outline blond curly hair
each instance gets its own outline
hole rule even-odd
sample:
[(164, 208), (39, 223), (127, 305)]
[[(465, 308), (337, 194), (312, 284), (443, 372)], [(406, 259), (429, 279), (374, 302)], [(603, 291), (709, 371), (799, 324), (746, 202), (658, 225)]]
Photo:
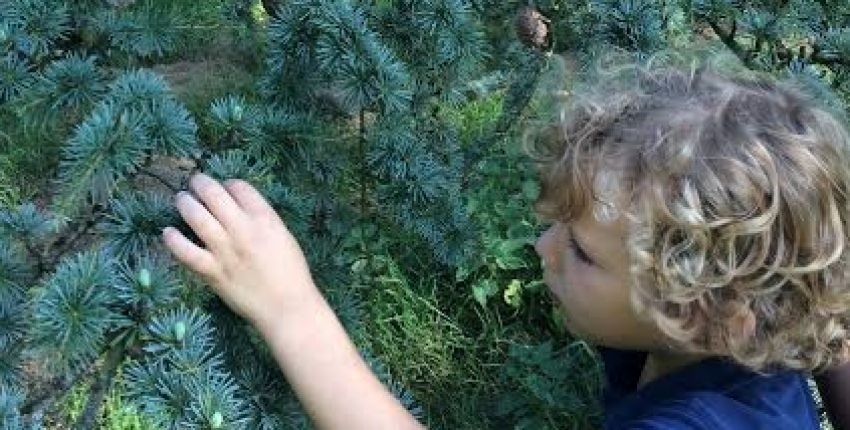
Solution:
[[(607, 58), (597, 63), (593, 81), (577, 84), (555, 106), (556, 118), (526, 135), (526, 149), (539, 168), (541, 192), (534, 209), (545, 219), (569, 222), (591, 209), (598, 219), (626, 216), (631, 279), (631, 302), (637, 313), (653, 322), (671, 343), (686, 350), (727, 356), (756, 371), (779, 367), (816, 371), (850, 359), (850, 282), (848, 278), (850, 162), (850, 138), (843, 113), (815, 100), (797, 81), (775, 79), (714, 58), (678, 55), (636, 63)], [(624, 195), (625, 207), (614, 207), (615, 194)], [(749, 330), (742, 334), (740, 321), (749, 321)]]

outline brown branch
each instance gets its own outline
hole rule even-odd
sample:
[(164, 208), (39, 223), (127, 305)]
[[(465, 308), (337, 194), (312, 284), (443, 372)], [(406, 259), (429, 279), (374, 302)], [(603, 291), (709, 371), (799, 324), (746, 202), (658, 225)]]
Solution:
[(97, 420), (100, 415), (106, 393), (110, 387), (116, 371), (124, 356), (124, 347), (123, 343), (119, 343), (108, 351), (104, 362), (96, 379), (93, 384), (84, 410), (76, 422), (74, 427), (78, 430), (86, 430), (94, 428)]
[(21, 239), (23, 243), (26, 250), (31, 258), (35, 259), (36, 261), (37, 278), (40, 278), (44, 274), (47, 269), (44, 252), (40, 250), (36, 249), (36, 247), (33, 243), (31, 237), (24, 235)]
[(105, 213), (94, 209), (91, 215), (88, 216), (84, 221), (83, 227), (75, 232), (72, 236), (65, 236), (56, 241), (57, 249), (47, 260), (47, 267), (53, 267), (64, 254), (71, 250), (82, 237), (105, 216)]
[(733, 15), (732, 20), (731, 28), (729, 33), (728, 38), (734, 42), (735, 42), (735, 38), (737, 31), (737, 21)]
[(706, 17), (706, 21), (721, 41), (746, 64), (749, 64), (749, 57), (740, 45), (734, 38), (734, 33), (736, 30), (736, 21), (733, 16), (733, 23), (731, 32), (728, 34), (724, 32), (717, 22), (710, 18)]
[(850, 66), (850, 60), (840, 57), (827, 58), (822, 56), (817, 50), (810, 56), (810, 62), (817, 64), (825, 65), (830, 66), (839, 65), (846, 66)]
[(151, 177), (157, 180), (165, 186), (174, 193), (178, 193), (179, 189), (171, 184), (165, 179), (161, 176), (153, 172), (146, 169), (140, 169), (138, 172), (141, 174)]

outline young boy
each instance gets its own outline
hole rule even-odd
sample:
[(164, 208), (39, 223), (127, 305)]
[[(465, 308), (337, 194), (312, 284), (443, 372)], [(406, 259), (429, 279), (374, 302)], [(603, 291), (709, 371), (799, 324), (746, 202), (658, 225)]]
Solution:
[[(529, 152), (541, 166), (541, 194), (535, 209), (552, 224), (535, 246), (543, 261), (545, 282), (563, 309), (568, 329), (600, 346), (609, 382), (605, 392), (606, 429), (816, 429), (820, 427), (803, 371), (826, 369), (847, 360), (849, 351), (850, 289), (848, 282), (850, 140), (842, 122), (793, 87), (763, 78), (726, 77), (705, 67), (652, 69), (631, 65), (604, 77), (559, 107), (558, 120), (529, 140)], [(190, 186), (198, 200), (186, 191), (176, 195), (176, 208), (206, 245), (199, 248), (170, 226), (162, 234), (166, 245), (178, 260), (204, 278), (227, 304), (254, 324), (270, 345), (287, 378), (319, 429), (389, 429), (422, 428), (369, 371), (314, 283), (300, 247), (264, 198), (244, 180), (228, 180), (223, 185), (200, 173), (192, 177)]]

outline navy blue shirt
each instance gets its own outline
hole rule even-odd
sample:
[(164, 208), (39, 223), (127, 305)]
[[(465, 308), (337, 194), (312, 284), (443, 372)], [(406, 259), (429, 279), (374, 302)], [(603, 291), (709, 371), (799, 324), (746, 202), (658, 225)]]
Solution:
[(604, 362), (607, 384), (604, 392), (605, 430), (674, 430), (685, 429), (736, 430), (799, 430), (820, 429), (816, 408), (803, 373), (792, 371), (783, 371), (765, 375), (759, 375), (729, 361), (719, 358), (706, 359), (654, 380), (637, 390), (637, 384), (646, 359), (646, 353), (599, 348)]

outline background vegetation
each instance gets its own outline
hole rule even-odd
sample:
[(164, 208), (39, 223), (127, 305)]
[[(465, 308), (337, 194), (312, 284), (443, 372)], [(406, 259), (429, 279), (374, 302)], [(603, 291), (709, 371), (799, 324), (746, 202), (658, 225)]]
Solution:
[(840, 0), (596, 0), (560, 1), (388, 0), (364, 1), (15, 0), (0, 4), (0, 427), (5, 428), (307, 428), (311, 427), (256, 333), (226, 309), (197, 279), (174, 265), (157, 241), (162, 226), (180, 224), (169, 198), (196, 169), (221, 179), (241, 176), (262, 190), (303, 244), (318, 282), (376, 372), (423, 422), (434, 428), (593, 428), (599, 421), (600, 366), (592, 347), (570, 338), (540, 280), (539, 262), (531, 248), (541, 229), (530, 208), (538, 191), (533, 170), (519, 148), (522, 130), (547, 117), (553, 89), (567, 91), (591, 70), (599, 53), (617, 49), (640, 59), (664, 50), (695, 48), (727, 52), (730, 63), (801, 80), (839, 110), (847, 106), (850, 54), (850, 7)]

